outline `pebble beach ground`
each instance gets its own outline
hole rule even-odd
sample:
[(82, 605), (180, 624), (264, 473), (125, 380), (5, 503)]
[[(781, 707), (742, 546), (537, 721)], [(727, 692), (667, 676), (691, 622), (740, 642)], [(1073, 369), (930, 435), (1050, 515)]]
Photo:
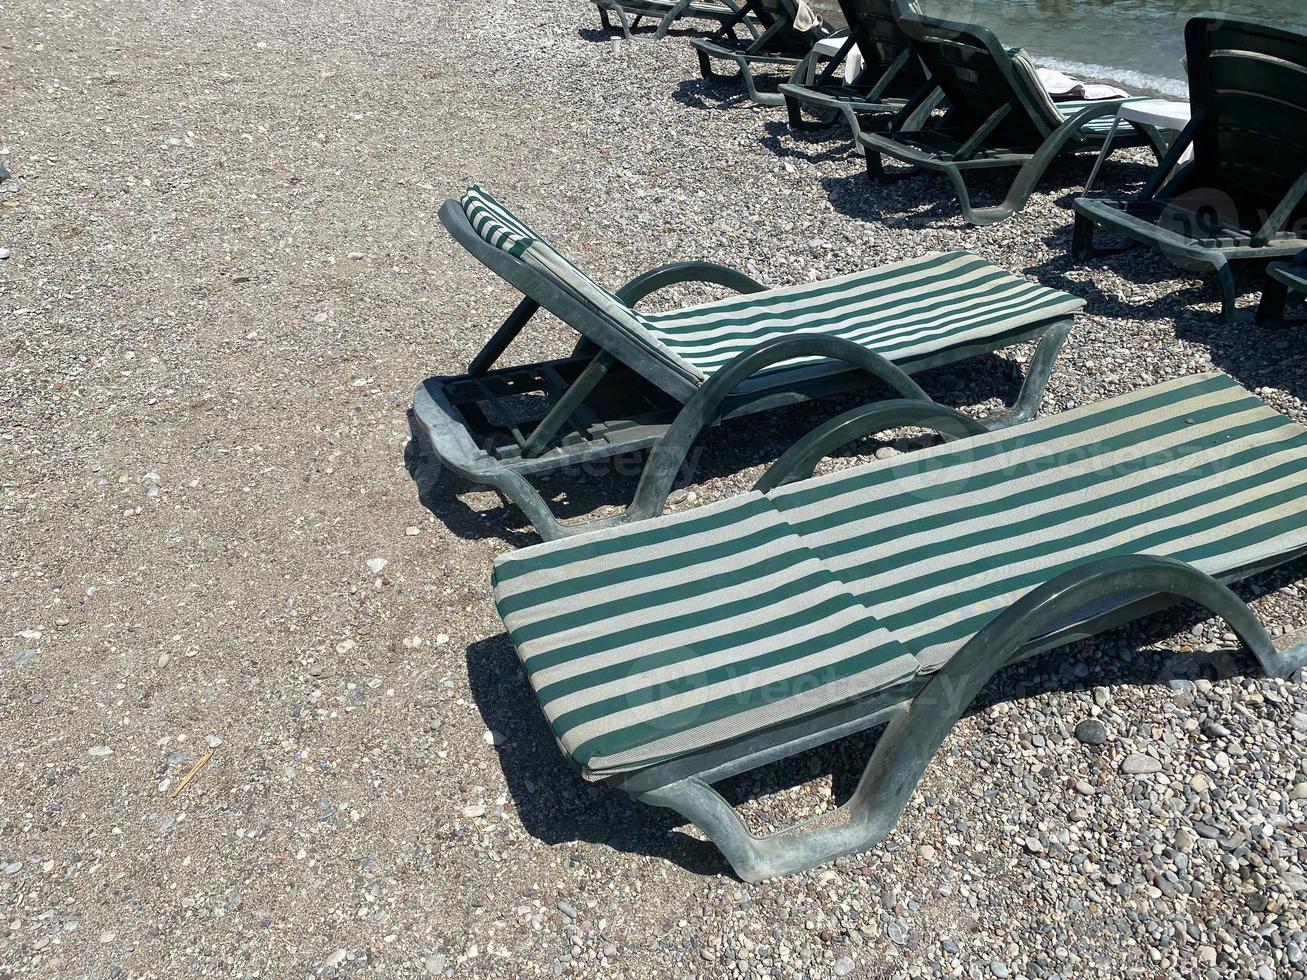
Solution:
[[(946, 248), (964, 248), (1088, 300), (1043, 404), (1046, 413), (1215, 366), (1304, 422), (1307, 369), (1297, 334), (1218, 322), (1215, 287), (1144, 252), (1079, 267), (1069, 261), (1070, 203), (1088, 163), (1059, 167), (1022, 215), (986, 230), (964, 227), (942, 185), (923, 178), (871, 189), (847, 140), (791, 137), (783, 117), (699, 81), (685, 36), (614, 49), (584, 0), (427, 3), (40, 4), (18, 0), (0, 14), (0, 166), (0, 317), (0, 611), (0, 975), (43, 977), (313, 976), (1252, 977), (1307, 977), (1307, 683), (1260, 679), (1224, 627), (1183, 609), (1045, 656), (1002, 675), (947, 741), (892, 835), (875, 850), (779, 881), (744, 886), (680, 820), (573, 776), (548, 734), (489, 599), (492, 557), (535, 538), (495, 497), (407, 472), (405, 407), (422, 376), (461, 371), (516, 298), (461, 252), (435, 221), (441, 200), (480, 180), (610, 286), (671, 258), (713, 258), (780, 285)], [(756, 828), (784, 825), (846, 799), (868, 751), (869, 735), (736, 780), (726, 788)], [(778, 453), (844, 401), (712, 432), (674, 506), (691, 507), (747, 488)], [(946, 403), (983, 407), (1012, 394), (1017, 364), (987, 358), (923, 380)], [(1307, 626), (1302, 562), (1243, 589), (1277, 634)], [(509, 352), (524, 362), (569, 350), (567, 329), (544, 319)], [(570, 514), (603, 508), (630, 482), (598, 477), (559, 503)], [(1127, 184), (1145, 173), (1126, 156), (1107, 179)]]

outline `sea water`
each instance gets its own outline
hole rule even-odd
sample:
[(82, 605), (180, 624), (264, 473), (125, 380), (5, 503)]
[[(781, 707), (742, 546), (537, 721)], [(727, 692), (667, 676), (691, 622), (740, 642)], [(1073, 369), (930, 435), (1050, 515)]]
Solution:
[[(1187, 92), (1181, 60), (1184, 55), (1184, 24), (1193, 15), (1215, 11), (1307, 30), (1307, 0), (918, 0), (923, 11), (932, 16), (979, 24), (992, 30), (1007, 47), (1025, 47), (1037, 63), (1087, 81), (1113, 82), (1134, 92), (1183, 97)], [(837, 0), (820, 0), (814, 5), (840, 23)]]

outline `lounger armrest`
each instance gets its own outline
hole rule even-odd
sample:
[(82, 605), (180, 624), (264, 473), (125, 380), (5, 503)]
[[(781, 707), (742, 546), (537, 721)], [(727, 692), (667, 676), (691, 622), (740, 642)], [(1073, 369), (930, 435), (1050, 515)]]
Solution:
[(769, 468), (755, 485), (754, 489), (767, 493), (779, 486), (811, 477), (818, 463), (835, 449), (867, 436), (889, 429), (909, 426), (932, 429), (949, 439), (982, 434), (991, 430), (985, 423), (946, 406), (912, 399), (898, 399), (853, 409), (827, 421), (794, 445)]
[(687, 261), (668, 264), (648, 271), (629, 281), (616, 292), (616, 296), (623, 302), (631, 306), (652, 293), (668, 286), (688, 282), (696, 282), (721, 285), (741, 293), (752, 293), (762, 291), (766, 288), (746, 274), (726, 266), (706, 261)]
[(895, 390), (903, 400), (918, 400), (924, 404), (933, 404), (928, 395), (900, 368), (883, 356), (847, 339), (819, 333), (800, 334), (772, 339), (738, 355), (714, 373), (684, 406), (670, 427), (651, 451), (631, 504), (620, 518), (623, 522), (650, 518), (660, 513), (692, 445), (704, 428), (716, 420), (720, 407), (729, 395), (747, 379), (778, 364), (806, 357), (824, 357), (865, 371), (873, 378)]

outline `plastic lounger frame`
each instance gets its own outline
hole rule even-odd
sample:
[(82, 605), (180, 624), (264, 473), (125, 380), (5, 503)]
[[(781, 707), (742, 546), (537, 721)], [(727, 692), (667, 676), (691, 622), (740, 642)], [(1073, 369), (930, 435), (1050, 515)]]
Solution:
[[(798, 63), (789, 81), (778, 89), (785, 101), (790, 126), (794, 131), (809, 132), (823, 129), (842, 118), (853, 136), (857, 150), (862, 153), (862, 145), (856, 141), (862, 130), (864, 116), (887, 124), (909, 100), (921, 103), (917, 116), (908, 122), (909, 128), (921, 125), (939, 103), (936, 87), (928, 81), (916, 55), (897, 27), (899, 9), (894, 0), (842, 0), (841, 7), (850, 25), (849, 34), (833, 57), (824, 55), (815, 48)], [(858, 77), (846, 82), (835, 75), (857, 46), (865, 57), (870, 46), (873, 56), (884, 54), (883, 60), (866, 60)], [(899, 42), (898, 50), (891, 59), (887, 48), (892, 51), (895, 40)], [(804, 118), (804, 109), (818, 118), (815, 122)]]
[[(598, 527), (659, 515), (696, 438), (706, 428), (722, 421), (864, 387), (872, 380), (924, 405), (935, 404), (910, 375), (1029, 341), (1039, 341), (1013, 405), (987, 418), (984, 425), (995, 428), (1028, 420), (1036, 414), (1057, 357), (1072, 325), (1071, 317), (1058, 318), (897, 364), (851, 341), (818, 333), (778, 338), (742, 353), (698, 386), (629, 341), (587, 305), (559, 289), (525, 263), (481, 241), (455, 201), (440, 210), (441, 220), (466, 249), (525, 295), (463, 375), (429, 378), (418, 387), (409, 419), (415, 449), (470, 482), (492, 487), (520, 508), (546, 541)], [(578, 524), (561, 525), (529, 478), (644, 449), (650, 450), (631, 505), (618, 515)], [(522, 367), (492, 370), (493, 363), (542, 307), (583, 333), (574, 357)], [(685, 262), (660, 267), (633, 279), (617, 295), (631, 304), (668, 285), (690, 281), (715, 283), (747, 294), (764, 288), (743, 273), (711, 263)], [(542, 390), (548, 393), (549, 408), (537, 419), (497, 427), (483, 415), (486, 404), (509, 416), (512, 397)], [(773, 372), (765, 387), (749, 379), (772, 365), (812, 355), (848, 364), (848, 370), (816, 375), (805, 369)], [(481, 442), (493, 428), (500, 442), (490, 447)]]
[(1270, 264), (1257, 317), (1259, 324), (1271, 326), (1281, 326), (1305, 321), (1302, 317), (1292, 320), (1288, 319), (1287, 308), (1290, 292), (1307, 298), (1307, 250), (1301, 251), (1293, 262), (1279, 262)]
[[(789, 19), (776, 17), (769, 23), (764, 22), (762, 32), (747, 40), (737, 39), (733, 33), (734, 22), (727, 22), (718, 33), (707, 39), (695, 38), (690, 41), (696, 50), (701, 77), (714, 82), (742, 82), (750, 100), (763, 106), (782, 106), (786, 100), (780, 93), (760, 90), (754, 70), (755, 66), (768, 66), (792, 73), (811, 50), (811, 42), (816, 39), (816, 34), (801, 44), (792, 38), (785, 39), (785, 32), (793, 30)], [(760, 0), (750, 0), (741, 8), (740, 19), (759, 12)], [(735, 63), (735, 74), (719, 72), (712, 66), (715, 59)], [(841, 37), (844, 32), (838, 31), (825, 36)]]
[[(733, 0), (640, 0), (596, 0), (602, 27), (610, 32), (614, 27), (609, 16), (615, 17), (624, 36), (631, 41), (647, 38), (653, 40), (661, 39), (675, 23), (683, 19), (715, 20), (724, 26), (742, 27), (754, 38), (760, 33), (753, 18), (741, 16), (741, 7)], [(657, 26), (650, 32), (639, 33), (641, 21), (646, 18), (657, 19)]]
[[(1057, 126), (1048, 121), (1012, 65), (1012, 58), (989, 32), (975, 26), (903, 14), (899, 24), (912, 41), (942, 92), (923, 90), (900, 110), (883, 132), (863, 132), (857, 137), (864, 151), (868, 176), (879, 184), (923, 170), (948, 177), (967, 223), (986, 226), (1003, 220), (1022, 209), (1050, 166), (1063, 155), (1102, 147), (1105, 135), (1087, 131), (1085, 127), (1095, 120), (1115, 115), (1120, 103), (1116, 100), (1087, 106)], [(949, 98), (950, 81), (943, 77), (946, 69), (968, 79), (973, 71), (945, 61), (932, 65), (929, 55), (935, 49), (968, 51), (971, 58), (982, 58), (995, 76), (990, 82), (1005, 96), (984, 119), (962, 117), (963, 99), (958, 99), (942, 117), (921, 112), (927, 99)], [(1002, 202), (992, 206), (973, 206), (967, 175), (1006, 169), (1017, 171)], [(1131, 133), (1115, 137), (1120, 146), (1149, 146), (1160, 158), (1167, 144), (1157, 127), (1131, 123)], [(883, 156), (905, 165), (908, 169), (890, 173), (885, 170)]]
[[(1302, 223), (1307, 211), (1307, 137), (1307, 34), (1264, 23), (1213, 16), (1192, 18), (1185, 27), (1193, 111), (1190, 122), (1172, 144), (1148, 182), (1133, 199), (1123, 200), (1084, 196), (1076, 200), (1072, 253), (1077, 260), (1118, 253), (1139, 244), (1150, 245), (1183, 265), (1210, 270), (1218, 276), (1224, 322), (1235, 322), (1238, 296), (1232, 262), (1267, 262), (1292, 256), (1307, 245)], [(1098, 247), (1094, 235), (1103, 226), (1129, 240), (1124, 246)], [(1180, 166), (1181, 155), (1192, 148), (1194, 158)], [(1293, 48), (1297, 63), (1284, 55)]]
[[(752, 882), (799, 871), (875, 846), (889, 834), (938, 748), (989, 679), (1006, 666), (1187, 600), (1224, 619), (1269, 676), (1282, 678), (1307, 665), (1307, 642), (1280, 650), (1252, 611), (1222, 582), (1178, 560), (1151, 555), (1099, 559), (1057, 576), (1024, 596), (975, 636), (937, 672), (881, 692), (868, 699), (629, 774), (610, 775), (605, 782), (643, 801), (677, 811), (711, 838), (740, 878)], [(765, 836), (754, 836), (713, 783), (887, 722), (852, 795), (838, 810)], [(806, 476), (823, 453), (866, 430), (904, 424), (935, 427), (954, 434), (974, 431), (974, 420), (940, 407), (900, 401), (862, 409), (824, 425), (778, 461), (758, 485), (762, 490)], [(1115, 609), (1071, 625), (1060, 626), (1080, 612), (1116, 596), (1122, 600)], [(1297, 556), (1286, 556), (1256, 568), (1243, 569), (1225, 580), (1237, 580)]]

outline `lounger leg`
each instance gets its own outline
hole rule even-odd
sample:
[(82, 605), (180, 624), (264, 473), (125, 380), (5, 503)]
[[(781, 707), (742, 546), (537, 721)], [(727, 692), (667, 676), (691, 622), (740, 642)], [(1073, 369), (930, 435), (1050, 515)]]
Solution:
[(733, 82), (739, 79), (739, 73), (733, 74), (727, 74), (716, 71), (709, 56), (704, 51), (696, 49), (701, 77), (704, 79), (720, 83)]
[(1222, 314), (1223, 322), (1227, 325), (1235, 324), (1237, 317), (1237, 289), (1232, 267), (1227, 261), (1215, 268), (1218, 277), (1222, 299)]
[(1276, 280), (1268, 278), (1263, 289), (1262, 296), (1256, 316), (1257, 325), (1272, 327), (1282, 327), (1287, 325), (1288, 316), (1287, 312), (1288, 290), (1286, 286)]
[(1071, 318), (1052, 325), (1041, 338), (1027, 368), (1027, 373), (1017, 397), (1011, 408), (991, 414), (982, 420), (990, 429), (999, 429), (1030, 420), (1037, 414), (1057, 359), (1073, 325)]
[(766, 92), (761, 92), (757, 87), (755, 74), (747, 59), (742, 56), (737, 56), (736, 60), (740, 68), (740, 74), (744, 81), (748, 97), (757, 104), (772, 107), (784, 105), (785, 99), (780, 93)]
[(915, 175), (919, 170), (914, 167), (908, 167), (892, 173), (885, 170), (881, 154), (867, 147), (858, 140), (858, 145), (863, 147), (868, 177), (874, 183), (885, 184), (904, 179)]
[(1097, 560), (1064, 574), (1028, 593), (969, 640), (893, 718), (880, 738), (850, 799), (839, 810), (848, 820), (828, 826), (829, 814), (764, 837), (752, 836), (729, 803), (701, 778), (693, 777), (638, 795), (642, 801), (676, 810), (710, 836), (739, 876), (752, 882), (805, 869), (876, 845), (889, 834), (932, 758), (958, 720), (993, 675), (1013, 661), (1025, 646), (1063, 619), (1104, 598), (1132, 593), (1165, 594), (1192, 601), (1225, 620), (1270, 677), (1284, 677), (1307, 665), (1307, 642), (1280, 652), (1250, 609), (1223, 584), (1179, 560), (1154, 556), (1129, 556)]

